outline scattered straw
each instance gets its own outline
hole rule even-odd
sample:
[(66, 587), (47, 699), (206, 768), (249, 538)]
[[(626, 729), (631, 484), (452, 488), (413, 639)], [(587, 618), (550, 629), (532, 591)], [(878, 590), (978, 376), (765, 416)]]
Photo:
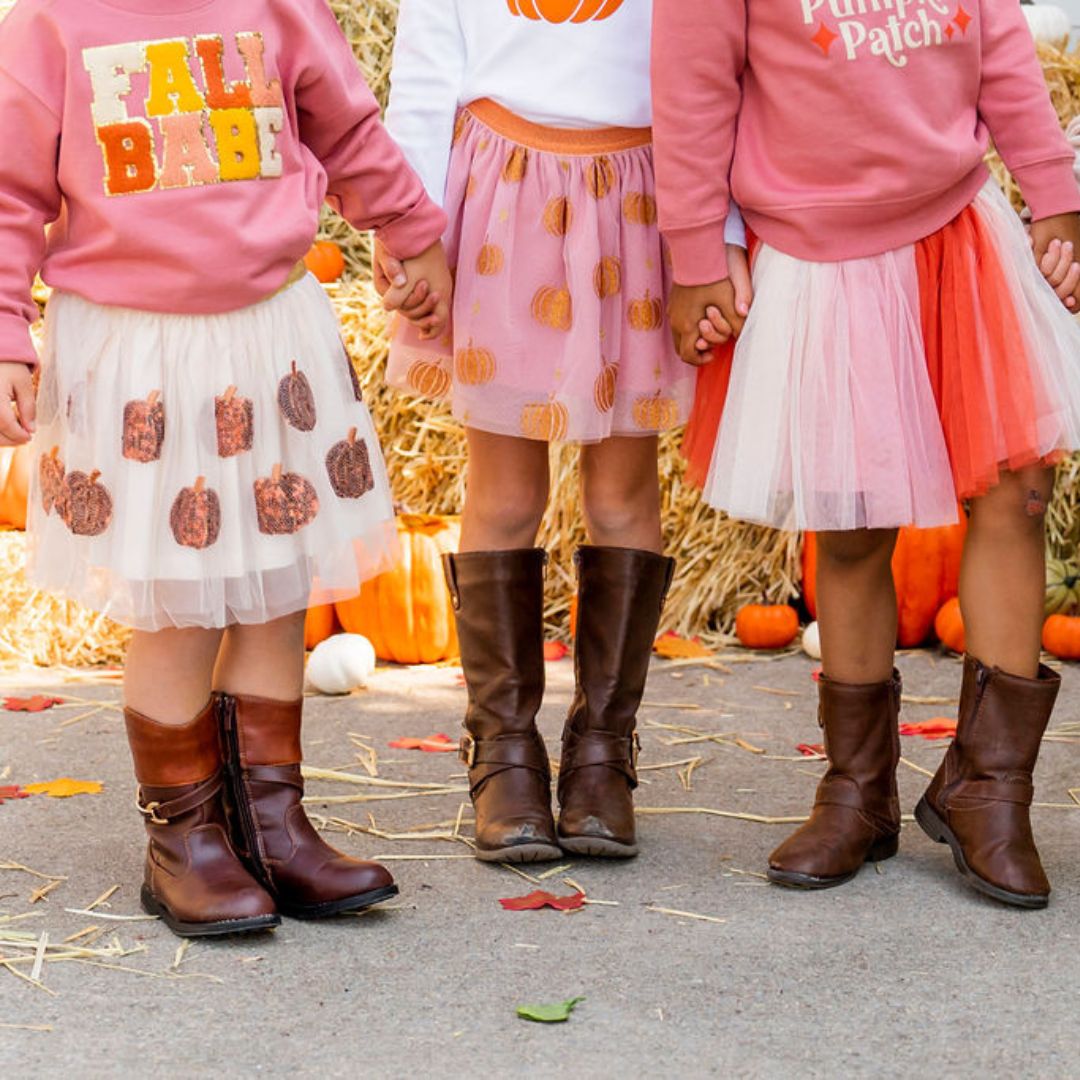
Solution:
[(644, 910), (663, 915), (700, 921), (718, 924), (723, 924), (728, 921), (723, 918), (675, 909), (671, 909), (654, 905), (646, 905)]

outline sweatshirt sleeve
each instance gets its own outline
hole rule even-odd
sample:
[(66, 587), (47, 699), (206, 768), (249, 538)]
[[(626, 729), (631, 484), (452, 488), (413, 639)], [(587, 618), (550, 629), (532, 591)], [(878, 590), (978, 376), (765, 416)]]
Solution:
[(654, 0), (652, 76), (654, 104), (654, 133), (660, 225), (673, 256), (675, 281), (683, 285), (708, 284), (728, 276), (724, 230), (730, 201), (729, 176), (734, 152), (737, 120), (741, 102), (741, 79), (746, 57), (746, 0)]
[(0, 67), (0, 111), (6, 143), (19, 150), (0, 154), (0, 340), (0, 361), (20, 361), (36, 366), (38, 357), (30, 335), (30, 327), (40, 315), (31, 295), (33, 282), (43, 260), (46, 246), (45, 226), (57, 217), (62, 203), (57, 178), (60, 121), (55, 113)]
[(978, 108), (1004, 161), (1018, 183), (1035, 220), (1080, 209), (1080, 190), (1073, 172), (1075, 157), (1057, 121), (1023, 12), (1016, 0), (981, 0), (982, 75)]
[(454, 128), (465, 72), (466, 50), (455, 0), (401, 0), (391, 79), (391, 90), (386, 126), (422, 179), (430, 197), (443, 204)]
[(313, 7), (314, 38), (309, 44), (311, 55), (297, 82), (296, 94), (301, 140), (320, 160), (328, 175), (327, 201), (356, 229), (375, 229), (388, 250), (399, 259), (415, 257), (442, 237), (447, 222), (443, 211), (426, 195), (423, 185), (381, 122), (378, 103), (364, 80), (354, 56), (325, 0), (315, 0)]

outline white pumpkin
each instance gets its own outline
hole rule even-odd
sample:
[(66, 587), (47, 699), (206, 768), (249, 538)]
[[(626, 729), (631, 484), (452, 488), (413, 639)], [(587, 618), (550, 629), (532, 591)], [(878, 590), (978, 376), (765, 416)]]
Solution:
[(1056, 4), (1046, 3), (1030, 3), (1022, 3), (1022, 8), (1035, 41), (1050, 44), (1064, 49), (1072, 32), (1071, 20), (1067, 12)]
[(811, 623), (804, 629), (801, 643), (803, 651), (810, 657), (816, 660), (820, 660), (821, 656), (821, 651), (819, 625), (816, 621)]
[(346, 694), (359, 687), (364, 686), (376, 667), (375, 651), (370, 641), (362, 635), (341, 633), (330, 637), (317, 645), (310, 655), (307, 667), (307, 682), (311, 688), (324, 694)]

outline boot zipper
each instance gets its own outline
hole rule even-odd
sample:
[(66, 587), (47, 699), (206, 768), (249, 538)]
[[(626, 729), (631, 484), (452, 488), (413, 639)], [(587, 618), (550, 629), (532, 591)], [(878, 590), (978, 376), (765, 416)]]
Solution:
[(259, 853), (257, 831), (245, 790), (236, 717), (236, 703), (233, 697), (223, 694), (222, 699), (223, 726), (226, 744), (226, 766), (230, 779), (229, 787), (232, 794), (233, 809), (237, 816), (247, 851), (247, 860), (259, 880), (265, 885), (269, 884)]

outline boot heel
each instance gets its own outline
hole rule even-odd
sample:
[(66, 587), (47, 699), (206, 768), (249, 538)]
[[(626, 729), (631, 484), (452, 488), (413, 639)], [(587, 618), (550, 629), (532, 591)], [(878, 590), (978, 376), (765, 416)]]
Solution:
[(896, 856), (899, 850), (899, 835), (893, 835), (877, 841), (871, 848), (866, 861), (875, 863), (884, 861)]
[(925, 797), (922, 797), (916, 807), (914, 815), (918, 824), (930, 839), (938, 843), (944, 844), (949, 842), (947, 837), (944, 823), (930, 805)]

